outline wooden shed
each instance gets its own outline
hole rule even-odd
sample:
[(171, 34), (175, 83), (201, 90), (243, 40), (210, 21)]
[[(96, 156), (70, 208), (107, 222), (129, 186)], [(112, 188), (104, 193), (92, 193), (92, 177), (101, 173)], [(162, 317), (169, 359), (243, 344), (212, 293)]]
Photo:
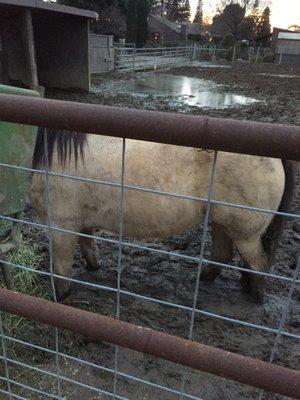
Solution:
[(46, 2), (39, 0), (0, 0), (0, 83), (35, 89), (39, 85), (47, 87), (90, 89), (89, 23), (91, 19), (97, 19), (97, 14), (93, 12)]
[(294, 64), (292, 65), (300, 64), (300, 32), (279, 32), (275, 50), (276, 56), (276, 61), (281, 64)]

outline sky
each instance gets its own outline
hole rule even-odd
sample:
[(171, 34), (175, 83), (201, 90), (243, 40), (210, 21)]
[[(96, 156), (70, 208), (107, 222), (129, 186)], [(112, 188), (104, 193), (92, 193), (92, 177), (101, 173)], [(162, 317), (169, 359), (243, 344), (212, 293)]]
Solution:
[[(271, 0), (271, 25), (274, 27), (287, 28), (291, 25), (296, 24), (300, 25), (300, 0)], [(204, 8), (204, 16), (214, 15), (216, 4), (219, 0), (203, 0)], [(198, 0), (190, 0), (192, 13), (194, 14), (197, 6)]]

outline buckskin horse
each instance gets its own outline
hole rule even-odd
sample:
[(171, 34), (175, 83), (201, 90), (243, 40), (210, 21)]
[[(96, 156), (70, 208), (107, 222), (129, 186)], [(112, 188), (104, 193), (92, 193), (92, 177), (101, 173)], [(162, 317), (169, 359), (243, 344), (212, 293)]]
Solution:
[[(201, 198), (207, 198), (211, 175), (213, 153), (191, 148), (130, 140), (126, 140), (125, 184)], [(271, 158), (218, 152), (212, 200), (276, 211), (288, 210), (293, 194), (295, 170), (294, 163)], [(52, 172), (97, 180), (121, 183), (122, 139), (46, 128), (39, 128), (33, 159), (33, 169), (45, 169), (46, 161)], [(212, 260), (222, 263), (230, 263), (235, 246), (246, 267), (256, 271), (267, 272), (272, 262), (276, 245), (282, 226), (282, 216), (213, 203), (211, 207), (210, 216), (212, 239)], [(49, 186), (52, 226), (93, 236), (96, 230), (116, 234), (119, 230), (120, 187), (111, 186), (49, 175)], [(180, 234), (198, 227), (207, 207), (205, 202), (147, 193), (127, 188), (124, 199), (124, 236), (138, 238), (161, 238)], [(71, 277), (74, 249), (78, 239), (89, 270), (98, 269), (99, 249), (94, 240), (53, 230), (54, 271), (59, 275)], [(46, 183), (44, 174), (34, 172), (31, 183), (30, 196), (42, 222), (47, 220)], [(263, 275), (242, 273), (242, 282), (257, 303), (263, 303)], [(202, 274), (202, 279), (212, 281), (219, 275), (220, 267), (207, 264)], [(69, 289), (69, 281), (56, 279), (59, 298), (65, 297)]]

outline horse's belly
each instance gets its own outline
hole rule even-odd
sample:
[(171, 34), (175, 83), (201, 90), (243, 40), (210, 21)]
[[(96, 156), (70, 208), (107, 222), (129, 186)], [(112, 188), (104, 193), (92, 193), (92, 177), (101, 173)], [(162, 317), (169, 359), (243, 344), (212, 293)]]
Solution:
[[(201, 223), (201, 217), (203, 213), (203, 204), (189, 200), (181, 199), (129, 190), (125, 192), (124, 211), (124, 236), (140, 238), (151, 237), (167, 237), (183, 233), (196, 227)], [(118, 234), (120, 227), (120, 190), (115, 191), (110, 189), (105, 195), (103, 192), (94, 198), (94, 209), (96, 212), (92, 215), (89, 211), (84, 219), (84, 223), (115, 234)]]

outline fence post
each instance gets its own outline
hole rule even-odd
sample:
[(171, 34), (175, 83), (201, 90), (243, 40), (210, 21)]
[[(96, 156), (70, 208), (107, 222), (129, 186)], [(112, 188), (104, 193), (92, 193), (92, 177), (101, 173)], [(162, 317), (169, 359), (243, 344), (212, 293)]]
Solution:
[(260, 51), (260, 47), (258, 47), (257, 50), (255, 62), (257, 65), (259, 56)]
[(216, 46), (214, 46), (213, 49), (212, 62), (215, 62), (216, 60)]
[(196, 60), (196, 56), (198, 47), (197, 43), (194, 43), (193, 54), (193, 60)]
[(236, 44), (234, 44), (233, 51), (232, 63), (233, 61), (234, 63), (236, 56)]
[(283, 52), (281, 51), (279, 59), (279, 65), (281, 65), (283, 56)]
[(133, 54), (133, 69), (135, 72), (136, 58), (136, 50), (134, 47)]

